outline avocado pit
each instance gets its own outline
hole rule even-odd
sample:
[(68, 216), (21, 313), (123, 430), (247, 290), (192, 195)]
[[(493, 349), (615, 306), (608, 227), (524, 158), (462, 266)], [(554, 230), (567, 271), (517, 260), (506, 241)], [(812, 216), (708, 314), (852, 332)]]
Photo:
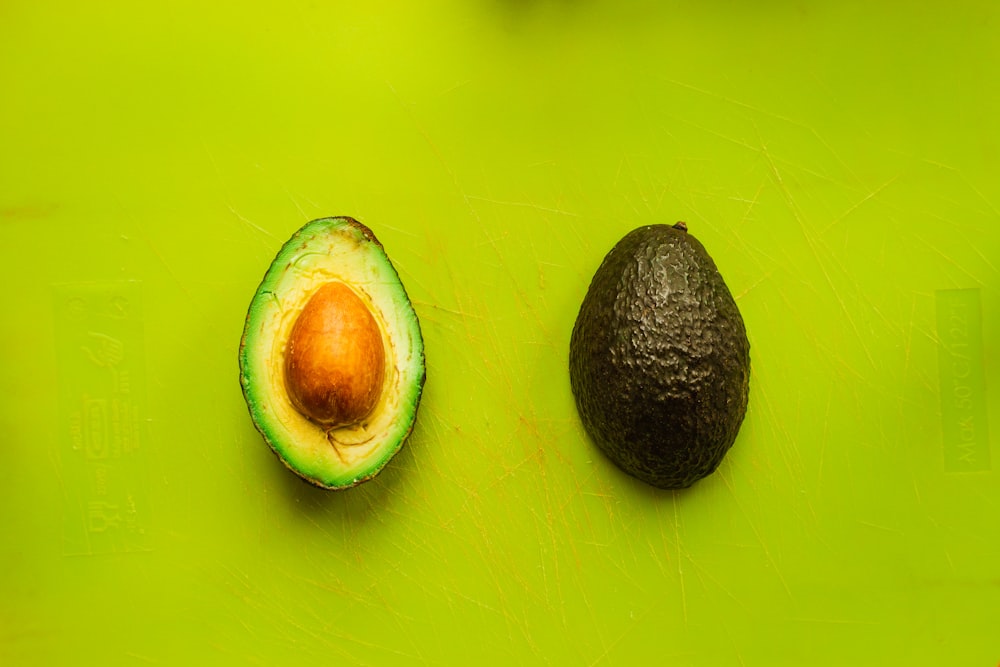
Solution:
[(339, 280), (322, 284), (310, 298), (297, 317), (288, 339), (285, 356), (285, 383), (289, 398), (300, 413), (329, 430), (357, 424), (373, 411), (381, 395), (385, 377), (385, 348), (380, 328), (368, 306), (352, 288)]

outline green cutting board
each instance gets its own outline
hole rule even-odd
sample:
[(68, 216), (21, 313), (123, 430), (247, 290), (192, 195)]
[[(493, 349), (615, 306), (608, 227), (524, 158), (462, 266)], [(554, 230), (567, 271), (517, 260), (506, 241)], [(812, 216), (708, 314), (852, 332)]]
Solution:
[[(14, 2), (0, 6), (0, 279), (5, 294), (0, 339), (0, 664), (110, 664), (997, 665), (1000, 655), (1000, 367), (1000, 10), (994, 2), (614, 2), (610, 0), (435, 0), (425, 3)], [(404, 449), (374, 481), (340, 494), (309, 487), (282, 467), (252, 426), (239, 389), (237, 348), (250, 298), (278, 248), (304, 221), (350, 214), (374, 229), (399, 271), (424, 327), (428, 378), (416, 428)], [(578, 306), (602, 257), (630, 228), (683, 220), (714, 256), (747, 321), (752, 357), (750, 408), (738, 440), (718, 472), (686, 492), (660, 492), (622, 474), (586, 439), (568, 386), (568, 341)]]

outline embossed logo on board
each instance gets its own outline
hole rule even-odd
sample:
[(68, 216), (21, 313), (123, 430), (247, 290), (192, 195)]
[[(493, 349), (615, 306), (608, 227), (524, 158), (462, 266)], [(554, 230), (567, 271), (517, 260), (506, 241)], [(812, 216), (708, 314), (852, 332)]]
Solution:
[(112, 282), (54, 285), (54, 296), (60, 411), (61, 447), (58, 458), (65, 499), (64, 544), (67, 554), (92, 554), (149, 549), (148, 508), (144, 438), (144, 355), (139, 286), (136, 282)]
[(941, 290), (936, 293), (936, 309), (939, 346), (939, 369), (945, 470), (951, 472), (973, 472), (990, 470), (991, 466), (987, 417), (986, 387), (984, 377), (980, 289), (958, 289), (954, 290)]

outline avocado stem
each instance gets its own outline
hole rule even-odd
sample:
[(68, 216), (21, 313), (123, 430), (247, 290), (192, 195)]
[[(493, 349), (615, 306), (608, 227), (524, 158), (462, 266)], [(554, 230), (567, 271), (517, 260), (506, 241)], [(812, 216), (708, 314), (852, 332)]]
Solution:
[(673, 228), (685, 232), (689, 231), (686, 222), (682, 221), (679, 221), (673, 225)]

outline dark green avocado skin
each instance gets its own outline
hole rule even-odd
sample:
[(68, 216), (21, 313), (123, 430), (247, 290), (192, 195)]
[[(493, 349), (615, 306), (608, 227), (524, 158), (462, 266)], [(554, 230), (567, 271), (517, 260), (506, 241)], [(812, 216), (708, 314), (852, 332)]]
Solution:
[(570, 383), (585, 430), (607, 457), (628, 474), (664, 490), (686, 488), (716, 470), (736, 438), (747, 409), (750, 368), (749, 345), (742, 316), (717, 267), (700, 242), (680, 224), (643, 226), (627, 234), (607, 255), (594, 276), (575, 323), (570, 344)]

